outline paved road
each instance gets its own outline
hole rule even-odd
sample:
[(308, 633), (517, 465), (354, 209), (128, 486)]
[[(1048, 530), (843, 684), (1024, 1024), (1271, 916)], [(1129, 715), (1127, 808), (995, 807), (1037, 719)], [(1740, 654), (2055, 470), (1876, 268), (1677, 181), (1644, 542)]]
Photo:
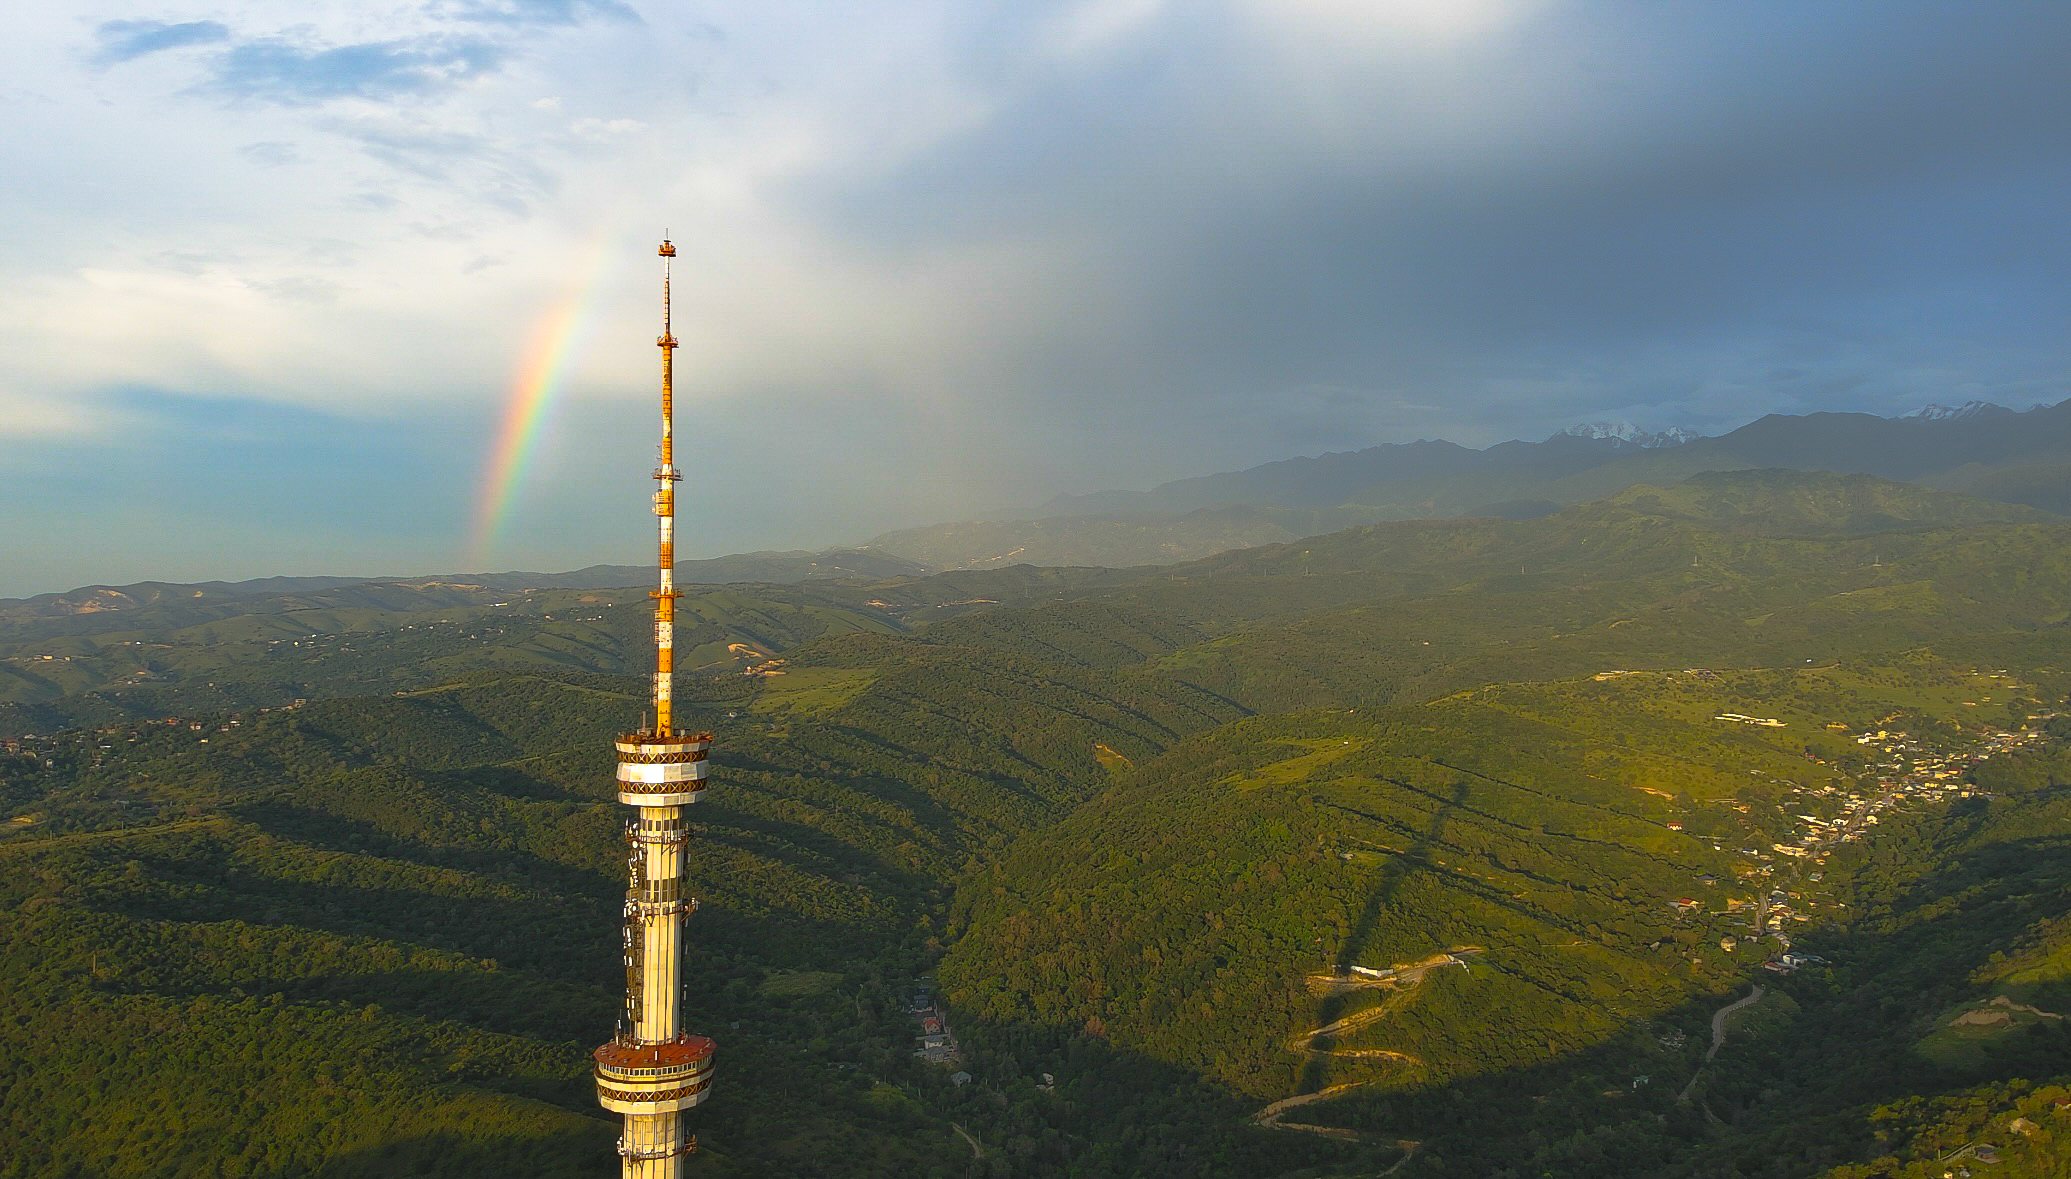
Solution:
[(1755, 985), (1749, 995), (1716, 1011), (1712, 1018), (1712, 1042), (1704, 1060), (1708, 1064), (1716, 1055), (1723, 1045), (1725, 1037), (1725, 1023), (1730, 1014), (1759, 1000), (1765, 992), (1763, 987)]
[[(1715, 1011), (1711, 1021), (1712, 1042), (1704, 1058), (1704, 1065), (1708, 1065), (1721, 1049), (1725, 1041), (1726, 1022), (1732, 1013), (1759, 1000), (1764, 993), (1764, 988), (1756, 984), (1750, 994)], [(1687, 1103), (1704, 1069), (1701, 1065), (1677, 1098), (1679, 1103)]]

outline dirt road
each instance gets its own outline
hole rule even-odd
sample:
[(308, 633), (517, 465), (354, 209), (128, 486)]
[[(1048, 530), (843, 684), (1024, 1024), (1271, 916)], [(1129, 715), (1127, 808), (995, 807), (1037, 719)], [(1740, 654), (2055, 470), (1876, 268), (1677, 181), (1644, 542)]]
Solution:
[(1332, 1085), (1318, 1091), (1286, 1098), (1267, 1105), (1255, 1116), (1254, 1124), (1263, 1128), (1301, 1131), (1344, 1141), (1357, 1141), (1361, 1136), (1355, 1131), (1342, 1128), (1321, 1126), (1304, 1123), (1283, 1123), (1281, 1119), (1290, 1111), (1308, 1104), (1333, 1098), (1358, 1087), (1359, 1081)]
[(952, 1122), (951, 1125), (956, 1134), (963, 1138), (973, 1151), (974, 1159), (981, 1159), (985, 1156), (981, 1145), (973, 1136), (960, 1125)]

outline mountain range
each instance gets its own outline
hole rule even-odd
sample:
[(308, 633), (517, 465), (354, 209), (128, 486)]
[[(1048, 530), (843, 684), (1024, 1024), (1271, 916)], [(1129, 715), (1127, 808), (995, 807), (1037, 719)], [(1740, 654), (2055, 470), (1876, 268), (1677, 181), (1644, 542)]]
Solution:
[(1143, 491), (1108, 491), (1055, 498), (1023, 517), (938, 525), (886, 533), (861, 547), (938, 568), (981, 568), (1013, 563), (1130, 565), (1174, 562), (1234, 547), (1278, 542), (1386, 520), (1488, 516), (1525, 519), (1638, 484), (1669, 485), (1705, 471), (1788, 469), (1870, 474), (2062, 513), (2071, 511), (2071, 401), (2021, 412), (1977, 402), (1891, 418), (1862, 413), (1774, 414), (1717, 437), (1691, 438), (1679, 431), (1649, 435), (1616, 424), (1575, 427), (1539, 442), (1509, 441), (1479, 450), (1436, 439), (1277, 461), (1248, 469), (1178, 480)]
[[(1574, 425), (1539, 442), (1512, 440), (1477, 450), (1439, 439), (1392, 443), (1167, 482), (1145, 491), (1115, 490), (1057, 497), (1025, 513), (891, 531), (858, 544), (819, 550), (759, 551), (677, 563), (678, 580), (687, 584), (798, 584), (822, 580), (869, 580), (1015, 565), (1127, 567), (1168, 564), (1385, 521), (1482, 516), (1527, 520), (1635, 485), (1671, 485), (1704, 472), (1777, 469), (1869, 474), (2060, 514), (2071, 514), (2071, 401), (2020, 411), (1973, 400), (1957, 407), (1933, 405), (1897, 418), (1858, 413), (1771, 414), (1718, 437), (1700, 437), (1680, 428), (1648, 433), (1623, 422)], [(645, 586), (654, 576), (647, 566), (598, 565), (561, 573), (483, 572), (404, 577), (272, 577), (247, 581), (94, 586), (22, 599), (0, 599), (0, 625), (156, 607), (191, 623), (268, 597), (293, 610), (297, 594), (384, 585), (399, 587), (415, 605), (441, 586), (496, 592)]]

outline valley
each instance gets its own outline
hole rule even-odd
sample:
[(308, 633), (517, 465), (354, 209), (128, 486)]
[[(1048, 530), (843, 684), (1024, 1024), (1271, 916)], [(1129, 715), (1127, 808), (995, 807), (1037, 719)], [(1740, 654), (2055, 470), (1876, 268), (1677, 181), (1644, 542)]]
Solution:
[[(688, 1018), (719, 1041), (723, 1095), (698, 1112), (700, 1174), (1908, 1177), (1957, 1133), (1992, 1141), (2004, 1175), (2054, 1174), (2071, 995), (2071, 724), (2071, 525), (1867, 477), (1760, 471), (1629, 490), (1543, 516), (1385, 523), (1148, 569), (1007, 569), (693, 589), (677, 641), (699, 654), (677, 697), (714, 736), (714, 783), (692, 851)], [(586, 1050), (613, 1017), (619, 841), (599, 745), (639, 712), (644, 596), (634, 590), (397, 588), (351, 604), (308, 588), (209, 618), (143, 609), (11, 622), (0, 643), (17, 669), (0, 710), (0, 911), (8, 988), (0, 1008), (9, 1176), (60, 1175), (67, 1157), (114, 1175), (603, 1174), (613, 1130), (589, 1098)], [(925, 983), (957, 1031), (955, 1067), (915, 1056), (911, 996)], [(86, 1050), (78, 1028), (116, 1029), (138, 1048), (112, 1061)], [(1761, 1001), (1713, 1019), (1759, 984)]]

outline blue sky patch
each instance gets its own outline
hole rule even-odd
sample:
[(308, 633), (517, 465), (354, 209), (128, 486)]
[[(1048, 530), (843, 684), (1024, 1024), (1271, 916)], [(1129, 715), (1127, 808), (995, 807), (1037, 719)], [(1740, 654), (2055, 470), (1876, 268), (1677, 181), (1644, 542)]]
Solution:
[(434, 94), (497, 68), (507, 55), (502, 47), (481, 38), (438, 36), (312, 49), (281, 40), (263, 40), (235, 46), (216, 61), (206, 89), (237, 98), (289, 105), (309, 105), (342, 98), (386, 100)]
[(216, 21), (199, 21), (176, 23), (148, 20), (116, 20), (103, 23), (96, 30), (96, 39), (99, 45), (93, 59), (100, 65), (110, 65), (125, 62), (156, 52), (190, 46), (222, 43), (230, 39), (230, 29)]

